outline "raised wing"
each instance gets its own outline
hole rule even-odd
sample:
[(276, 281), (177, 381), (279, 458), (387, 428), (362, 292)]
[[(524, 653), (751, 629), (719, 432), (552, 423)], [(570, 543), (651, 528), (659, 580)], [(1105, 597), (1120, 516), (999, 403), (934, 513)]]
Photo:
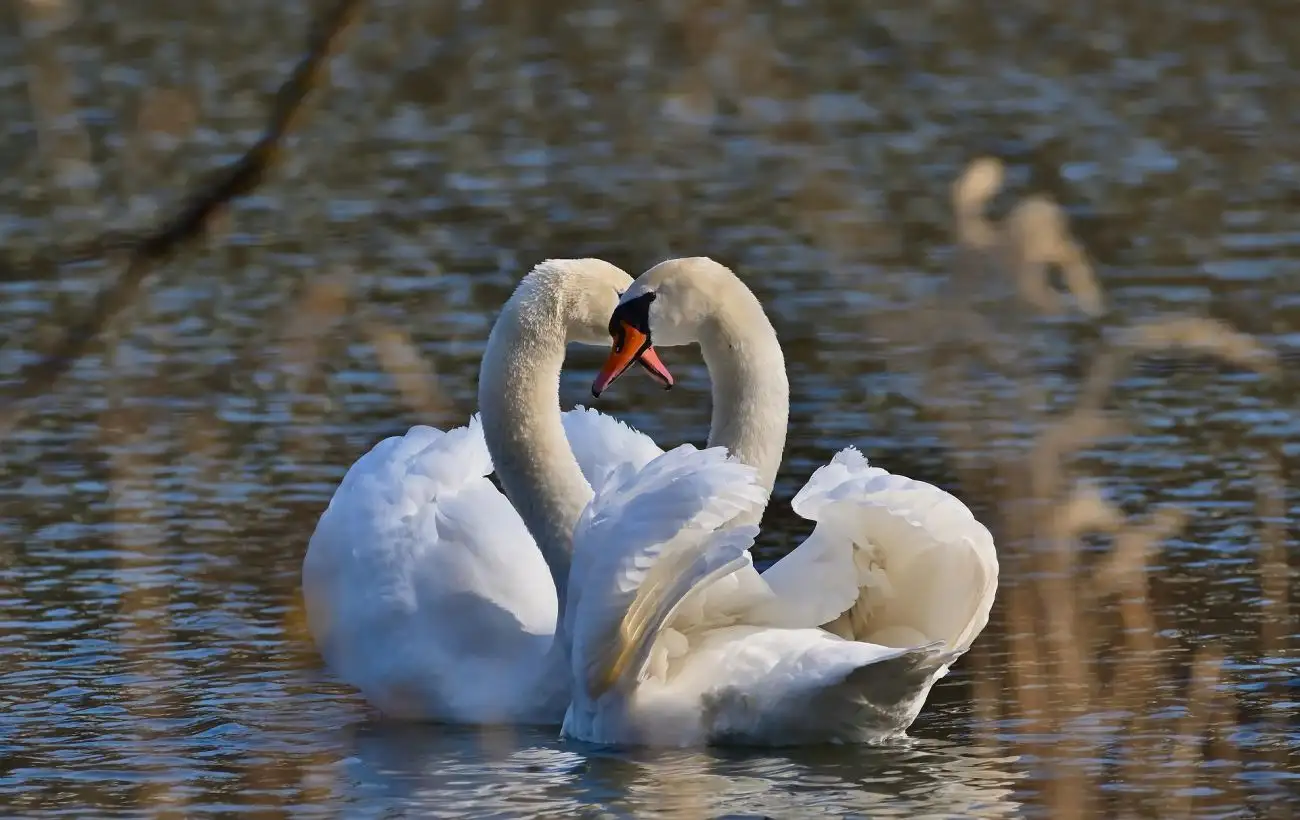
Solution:
[(615, 470), (624, 464), (639, 469), (664, 452), (649, 436), (612, 417), (580, 405), (562, 414), (562, 423), (571, 448), (584, 476), (593, 490), (598, 492)]
[(998, 563), (992, 537), (963, 503), (938, 487), (871, 467), (858, 450), (847, 447), (814, 474), (792, 503), (795, 512), (818, 523), (809, 539), (762, 574), (789, 617), (816, 617), (826, 628), (846, 638), (897, 647), (943, 641), (948, 649), (963, 653), (986, 624), (997, 586)]
[(727, 458), (724, 448), (701, 450), (683, 444), (636, 470), (628, 464), (616, 470), (585, 510), (575, 530), (573, 571), (566, 611), (575, 681), (593, 699), (611, 687), (637, 682), (659, 630), (694, 591), (734, 570), (751, 565), (747, 550), (757, 533), (757, 527), (725, 527), (737, 515), (764, 507), (768, 496), (753, 468)]

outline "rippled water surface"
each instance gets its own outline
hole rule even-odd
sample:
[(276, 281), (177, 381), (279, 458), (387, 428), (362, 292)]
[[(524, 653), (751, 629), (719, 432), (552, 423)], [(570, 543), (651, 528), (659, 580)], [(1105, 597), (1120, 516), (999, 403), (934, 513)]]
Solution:
[[(203, 242), (170, 258), (100, 344), (5, 435), (0, 464), (0, 803), (12, 816), (259, 812), (356, 816), (1289, 816), (1300, 787), (1294, 500), (1289, 466), (1300, 454), (1291, 354), (1300, 338), (1300, 44), (1289, 4), (1159, 0), (1155, 3), (722, 1), (517, 3), (369, 2), (267, 182), (224, 214)], [(302, 627), (298, 576), (308, 536), (345, 468), (378, 439), (418, 423), (460, 425), (473, 409), (478, 360), (496, 312), (523, 271), (547, 256), (601, 256), (635, 273), (666, 257), (703, 254), (732, 265), (760, 295), (783, 340), (793, 388), (789, 448), (758, 550), (769, 561), (807, 530), (788, 502), (814, 467), (850, 443), (882, 466), (939, 484), (963, 497), (998, 536), (1003, 576), (990, 627), (933, 694), (907, 741), (876, 748), (611, 752), (558, 741), (553, 734), (388, 723), (324, 671)], [(236, 158), (260, 133), (269, 97), (297, 59), (315, 4), (17, 1), (0, 8), (0, 379), (5, 395), (119, 269), (104, 261), (49, 268), (46, 250), (156, 223), (205, 172)], [(972, 286), (955, 275), (948, 188), (970, 158), (1000, 155), (1009, 172), (994, 218), (1031, 193), (1060, 201), (1105, 290), (1106, 313), (1038, 315), (998, 273)], [(680, 388), (664, 395), (645, 379), (627, 379), (599, 403), (667, 444), (705, 439), (708, 383), (697, 350), (665, 352)], [(1077, 479), (1139, 525), (1161, 508), (1186, 516), (1162, 543), (1145, 544), (1138, 529), (1074, 537), (1030, 500), (1068, 497)], [(1102, 379), (1102, 364), (1129, 327), (1169, 316), (1211, 319), (1242, 334), (1230, 342), (1190, 333), (1191, 354), (1144, 357)], [(1124, 422), (1045, 474), (1030, 455), (1096, 420), (1096, 409)], [(561, 403), (585, 403), (599, 352), (572, 350)]]

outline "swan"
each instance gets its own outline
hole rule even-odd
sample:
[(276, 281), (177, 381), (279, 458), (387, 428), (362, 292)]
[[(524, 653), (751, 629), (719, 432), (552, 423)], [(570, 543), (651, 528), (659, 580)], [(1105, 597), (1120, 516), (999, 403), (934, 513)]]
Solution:
[(644, 273), (623, 293), (608, 325), (613, 347), (591, 390), (597, 397), (637, 360), (642, 349), (700, 343), (715, 396), (708, 449), (692, 453), (674, 449), (644, 466), (614, 465), (574, 529), (570, 595), (565, 604), (573, 685), (562, 733), (589, 742), (669, 745), (732, 742), (766, 745), (877, 740), (904, 732), (915, 718), (932, 686), (985, 628), (996, 590), (998, 563), (992, 537), (959, 500), (934, 486), (872, 467), (856, 448), (846, 448), (817, 470), (792, 501), (795, 513), (817, 523), (810, 537), (763, 573), (756, 573), (749, 554), (783, 451), (790, 393), (779, 341), (757, 298), (730, 270), (705, 257), (665, 261)]
[[(479, 413), (466, 426), (444, 431), (422, 425), (378, 443), (349, 468), (312, 534), (302, 566), (302, 589), (308, 630), (330, 670), (361, 692), (370, 704), (391, 717), (462, 723), (560, 724), (569, 699), (567, 657), (555, 629), (569, 574), (572, 529), (595, 488), (620, 465), (640, 466), (662, 453), (649, 438), (603, 414), (580, 407), (562, 414), (557, 401), (566, 342), (608, 345), (608, 319), (632, 277), (617, 267), (596, 259), (543, 261), (524, 277), (504, 306), (490, 334), (479, 374)], [(650, 347), (637, 360), (667, 387), (673, 379)], [(495, 467), (504, 495), (487, 478)]]

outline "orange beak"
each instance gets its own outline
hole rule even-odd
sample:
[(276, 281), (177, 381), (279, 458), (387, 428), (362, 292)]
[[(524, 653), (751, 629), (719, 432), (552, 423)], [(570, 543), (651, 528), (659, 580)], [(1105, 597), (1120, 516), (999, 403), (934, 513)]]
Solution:
[(592, 395), (597, 398), (634, 363), (640, 363), (652, 377), (669, 390), (674, 384), (673, 378), (658, 356), (646, 334), (626, 323), (619, 323), (619, 337), (615, 338), (611, 352), (592, 385)]

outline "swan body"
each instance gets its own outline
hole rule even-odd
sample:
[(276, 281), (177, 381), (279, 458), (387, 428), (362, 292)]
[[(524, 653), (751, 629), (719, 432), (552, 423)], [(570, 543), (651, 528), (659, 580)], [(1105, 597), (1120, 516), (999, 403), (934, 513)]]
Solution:
[[(609, 325), (616, 340), (610, 361), (592, 388), (599, 395), (626, 366), (629, 347), (618, 342), (624, 333), (661, 347), (699, 342), (714, 385), (714, 414), (708, 448), (689, 459), (673, 450), (636, 473), (634, 466), (614, 468), (574, 531), (574, 581), (583, 591), (567, 601), (574, 689), (563, 732), (592, 742), (687, 745), (705, 742), (788, 743), (873, 740), (901, 733), (911, 724), (933, 685), (985, 628), (996, 590), (998, 563), (991, 535), (959, 500), (934, 486), (873, 467), (851, 446), (816, 471), (792, 502), (796, 513), (816, 524), (810, 536), (760, 575), (747, 556), (783, 451), (789, 389), (777, 336), (751, 291), (726, 268), (706, 258), (670, 260), (647, 271), (624, 293)], [(666, 462), (681, 474), (657, 490), (655, 474)], [(640, 517), (613, 514), (628, 505), (619, 498), (635, 498)], [(598, 639), (583, 635), (616, 636), (617, 657)], [(706, 470), (697, 459), (714, 458)]]
[[(733, 618), (742, 596), (726, 582), (753, 569), (748, 551), (759, 528), (736, 522), (763, 508), (768, 494), (756, 470), (727, 457), (723, 447), (698, 451), (686, 444), (650, 462), (644, 469), (618, 468), (583, 513), (575, 532), (570, 625), (573, 695), (562, 729), (567, 736), (588, 742), (680, 746), (721, 743), (773, 746), (824, 742), (861, 742), (886, 738), (911, 725), (931, 684), (956, 656), (941, 643), (899, 648), (849, 640), (812, 625), (800, 629), (762, 626)], [(757, 608), (771, 605), (760, 593)], [(715, 600), (720, 580), (723, 602)]]
[[(595, 487), (621, 466), (639, 467), (660, 452), (649, 438), (602, 414), (579, 407), (561, 415), (558, 404), (559, 373), (568, 340), (591, 344), (607, 340), (607, 319), (632, 277), (600, 260), (551, 260), (525, 277), (502, 311), (489, 340), (480, 377), (480, 410), (467, 426), (444, 431), (422, 425), (378, 443), (349, 469), (312, 534), (303, 564), (302, 585), (309, 630), (328, 667), (382, 712), (394, 717), (466, 723), (560, 723), (569, 699), (566, 655), (555, 635), (561, 598), (551, 572), (567, 574), (572, 527)], [(507, 482), (503, 464), (533, 483)], [(495, 468), (507, 489), (504, 495), (488, 478)]]

